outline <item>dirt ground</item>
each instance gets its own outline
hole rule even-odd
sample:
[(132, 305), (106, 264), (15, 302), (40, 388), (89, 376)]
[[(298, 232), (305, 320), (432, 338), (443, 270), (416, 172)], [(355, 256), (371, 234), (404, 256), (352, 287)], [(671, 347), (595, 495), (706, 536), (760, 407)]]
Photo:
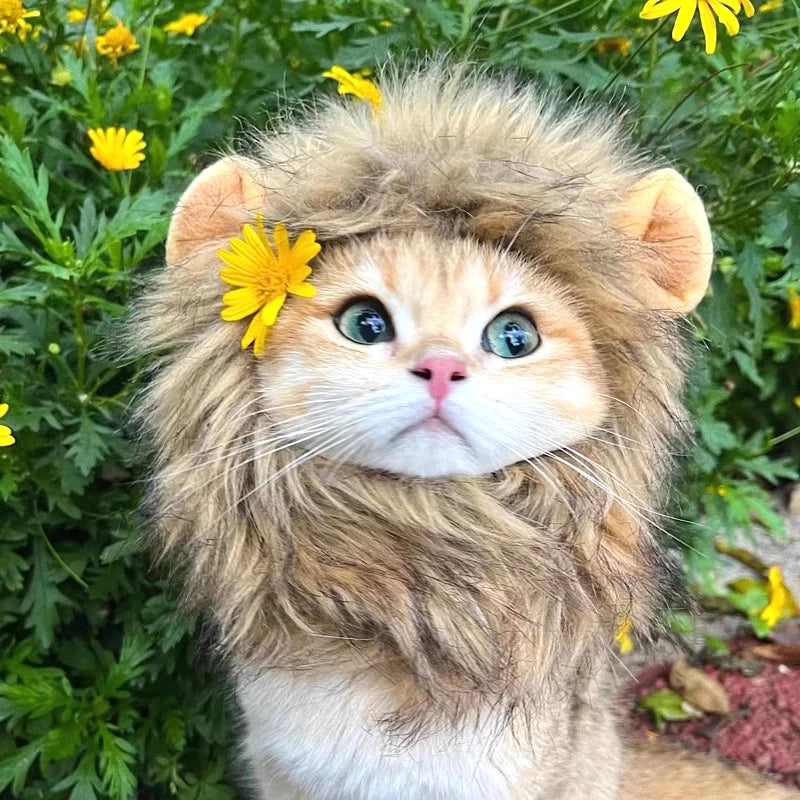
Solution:
[[(772, 640), (760, 642), (753, 638), (746, 622), (741, 618), (706, 614), (696, 619), (696, 630), (689, 643), (698, 652), (706, 633), (723, 639), (730, 644), (733, 655), (714, 664), (698, 662), (694, 665), (721, 684), (731, 704), (728, 714), (704, 714), (698, 718), (679, 722), (667, 722), (662, 731), (657, 731), (650, 712), (638, 708), (638, 701), (656, 690), (667, 687), (671, 664), (686, 653), (672, 644), (662, 643), (650, 651), (636, 650), (622, 660), (618, 673), (621, 686), (618, 706), (634, 737), (659, 737), (723, 759), (738, 762), (788, 786), (800, 789), (800, 620), (787, 620), (776, 628)], [(767, 564), (781, 566), (786, 584), (800, 600), (800, 513), (793, 513), (788, 520), (788, 542), (777, 542), (765, 535), (759, 535), (753, 543), (745, 545)], [(746, 568), (733, 561), (718, 575), (720, 584), (747, 574)]]

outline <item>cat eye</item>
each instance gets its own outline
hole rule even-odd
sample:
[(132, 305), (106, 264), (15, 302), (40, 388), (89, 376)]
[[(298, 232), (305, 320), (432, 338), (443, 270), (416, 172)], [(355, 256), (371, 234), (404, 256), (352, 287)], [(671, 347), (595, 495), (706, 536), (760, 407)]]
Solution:
[(519, 358), (530, 354), (539, 346), (540, 338), (537, 330), (531, 318), (523, 312), (514, 310), (507, 310), (496, 316), (487, 326), (484, 330), (482, 338), (483, 349), (503, 358)]
[(369, 345), (394, 340), (394, 331), (390, 316), (381, 302), (374, 298), (359, 298), (346, 305), (334, 318), (334, 323), (341, 334), (346, 338), (360, 344)]

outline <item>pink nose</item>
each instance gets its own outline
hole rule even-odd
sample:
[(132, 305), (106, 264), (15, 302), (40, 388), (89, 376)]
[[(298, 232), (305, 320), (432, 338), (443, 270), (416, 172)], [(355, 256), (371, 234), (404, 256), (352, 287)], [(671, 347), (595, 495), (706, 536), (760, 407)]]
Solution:
[(437, 402), (441, 402), (451, 391), (453, 382), (463, 380), (467, 377), (467, 370), (466, 365), (460, 358), (432, 356), (421, 359), (410, 372), (426, 381), (429, 393)]

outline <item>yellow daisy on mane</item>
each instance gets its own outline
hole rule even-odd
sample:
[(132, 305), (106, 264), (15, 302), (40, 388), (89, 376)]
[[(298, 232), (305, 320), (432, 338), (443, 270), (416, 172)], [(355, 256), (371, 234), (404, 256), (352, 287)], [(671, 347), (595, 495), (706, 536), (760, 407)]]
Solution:
[(269, 329), (275, 322), (288, 294), (312, 298), (316, 293), (315, 287), (304, 280), (313, 272), (308, 264), (321, 250), (313, 231), (307, 230), (301, 233), (292, 246), (285, 226), (277, 223), (273, 230), (274, 250), (264, 228), (262, 219), (259, 215), (254, 226), (249, 224), (244, 225), (241, 238), (232, 238), (229, 243), (230, 250), (220, 249), (216, 252), (226, 266), (220, 272), (220, 278), (234, 289), (225, 293), (222, 298), (224, 306), (220, 316), (227, 321), (237, 321), (254, 314), (240, 342), (243, 350), (252, 344), (255, 356), (263, 354)]
[(351, 94), (370, 103), (376, 113), (381, 111), (382, 99), (381, 91), (375, 83), (361, 76), (349, 72), (340, 66), (334, 66), (323, 73), (323, 77), (335, 80), (339, 85), (338, 94)]
[(751, 17), (756, 12), (750, 0), (647, 0), (640, 14), (640, 18), (648, 20), (661, 18), (677, 12), (672, 32), (672, 39), (679, 42), (685, 35), (696, 13), (699, 15), (706, 43), (706, 53), (710, 55), (715, 52), (717, 40), (716, 16), (723, 25), (730, 36), (736, 35), (740, 30), (739, 22), (736, 15), (744, 8), (746, 16)]

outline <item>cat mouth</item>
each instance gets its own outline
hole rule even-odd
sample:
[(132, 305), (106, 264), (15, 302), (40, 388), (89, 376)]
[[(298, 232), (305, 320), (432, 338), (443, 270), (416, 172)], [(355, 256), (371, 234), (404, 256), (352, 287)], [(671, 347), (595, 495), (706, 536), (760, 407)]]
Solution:
[(454, 436), (461, 440), (465, 445), (469, 444), (463, 434), (446, 419), (438, 413), (434, 413), (403, 428), (388, 441), (391, 444), (408, 434), (417, 432), (421, 433), (424, 432), (429, 433), (437, 438), (443, 435), (448, 436)]

